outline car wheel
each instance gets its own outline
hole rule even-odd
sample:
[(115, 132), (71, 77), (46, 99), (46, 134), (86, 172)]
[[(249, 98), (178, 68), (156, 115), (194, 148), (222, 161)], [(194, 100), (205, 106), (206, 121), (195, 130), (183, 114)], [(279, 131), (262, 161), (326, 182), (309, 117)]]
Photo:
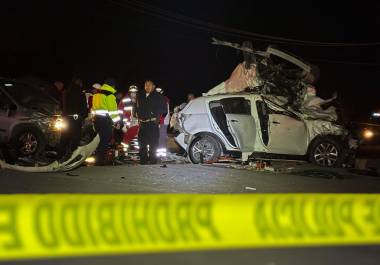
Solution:
[(324, 137), (314, 141), (311, 146), (309, 156), (309, 160), (313, 163), (319, 166), (326, 167), (337, 167), (341, 166), (343, 158), (342, 146), (341, 146), (340, 142), (335, 139), (331, 137)]
[(192, 142), (189, 149), (189, 155), (191, 162), (195, 164), (204, 163), (209, 163), (215, 161), (220, 157), (221, 153), (221, 147), (218, 141), (213, 138), (213, 137), (205, 135), (206, 136), (202, 136), (198, 137), (194, 140)]
[(43, 149), (44, 149), (46, 144), (44, 138), (42, 134), (38, 129), (31, 127), (27, 127), (18, 131), (13, 137), (12, 141), (12, 145), (15, 149), (18, 157), (23, 157), (31, 156), (39, 154)]

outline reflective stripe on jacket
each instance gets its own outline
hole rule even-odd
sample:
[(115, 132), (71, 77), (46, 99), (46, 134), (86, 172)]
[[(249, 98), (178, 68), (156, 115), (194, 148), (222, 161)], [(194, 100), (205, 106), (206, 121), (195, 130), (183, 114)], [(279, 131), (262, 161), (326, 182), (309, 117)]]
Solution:
[(96, 115), (105, 115), (103, 116), (109, 115), (114, 122), (116, 122), (120, 120), (119, 111), (118, 113), (118, 108), (115, 95), (116, 91), (113, 87), (107, 84), (105, 84), (93, 95), (92, 104), (92, 113)]

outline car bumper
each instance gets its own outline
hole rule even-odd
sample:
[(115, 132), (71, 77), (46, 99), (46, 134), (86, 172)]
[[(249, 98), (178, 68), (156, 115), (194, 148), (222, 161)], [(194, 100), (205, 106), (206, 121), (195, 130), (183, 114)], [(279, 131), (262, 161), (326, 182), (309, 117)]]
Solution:
[(186, 133), (180, 133), (179, 135), (175, 137), (175, 140), (178, 145), (182, 148), (187, 151), (188, 149), (189, 137), (191, 136), (184, 134)]

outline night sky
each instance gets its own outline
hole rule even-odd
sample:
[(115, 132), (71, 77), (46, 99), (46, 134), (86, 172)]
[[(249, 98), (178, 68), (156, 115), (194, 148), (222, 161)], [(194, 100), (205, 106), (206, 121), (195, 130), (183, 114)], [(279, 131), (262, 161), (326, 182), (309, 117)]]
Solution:
[[(225, 80), (242, 58), (235, 50), (211, 45), (211, 36), (238, 43), (251, 38), (255, 47), (263, 49), (270, 43), (321, 67), (321, 78), (317, 85), (319, 96), (328, 97), (337, 91), (346, 108), (353, 118), (380, 107), (380, 45), (345, 47), (315, 47), (276, 43), (233, 33), (225, 28), (230, 28), (273, 36), (310, 41), (336, 43), (369, 43), (380, 42), (380, 4), (375, 1), (356, 1), (352, 4), (345, 1), (330, 1), (324, 4), (320, 1), (303, 1), (299, 3), (292, 1), (189, 1), (131, 1), (127, 0), (101, 1), (15, 1), (1, 2), (0, 76), (15, 77), (34, 75), (47, 80), (68, 80), (73, 75), (79, 75), (89, 84), (102, 81), (108, 77), (116, 77), (120, 89), (125, 89), (132, 84), (136, 84), (141, 88), (144, 80), (149, 78), (165, 89), (167, 95), (176, 103), (183, 101), (187, 92), (194, 92), (199, 95)], [(213, 28), (196, 25), (199, 20), (223, 26), (226, 30), (222, 32)], [(166, 15), (161, 12), (171, 13)]]

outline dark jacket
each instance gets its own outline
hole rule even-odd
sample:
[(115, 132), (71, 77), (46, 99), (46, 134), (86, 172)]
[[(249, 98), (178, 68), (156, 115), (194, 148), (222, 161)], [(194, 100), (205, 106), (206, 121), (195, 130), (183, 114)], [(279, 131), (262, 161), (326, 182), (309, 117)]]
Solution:
[(145, 91), (141, 93), (140, 93), (137, 98), (137, 114), (139, 119), (147, 119), (156, 118), (158, 122), (160, 117), (164, 113), (168, 112), (167, 111), (166, 103), (164, 97), (160, 94), (158, 92), (154, 91), (147, 97)]
[(88, 114), (87, 103), (85, 95), (80, 87), (76, 85), (71, 85), (68, 89), (64, 91), (63, 96), (62, 105), (63, 115), (70, 115), (77, 114), (82, 118), (86, 118)]

